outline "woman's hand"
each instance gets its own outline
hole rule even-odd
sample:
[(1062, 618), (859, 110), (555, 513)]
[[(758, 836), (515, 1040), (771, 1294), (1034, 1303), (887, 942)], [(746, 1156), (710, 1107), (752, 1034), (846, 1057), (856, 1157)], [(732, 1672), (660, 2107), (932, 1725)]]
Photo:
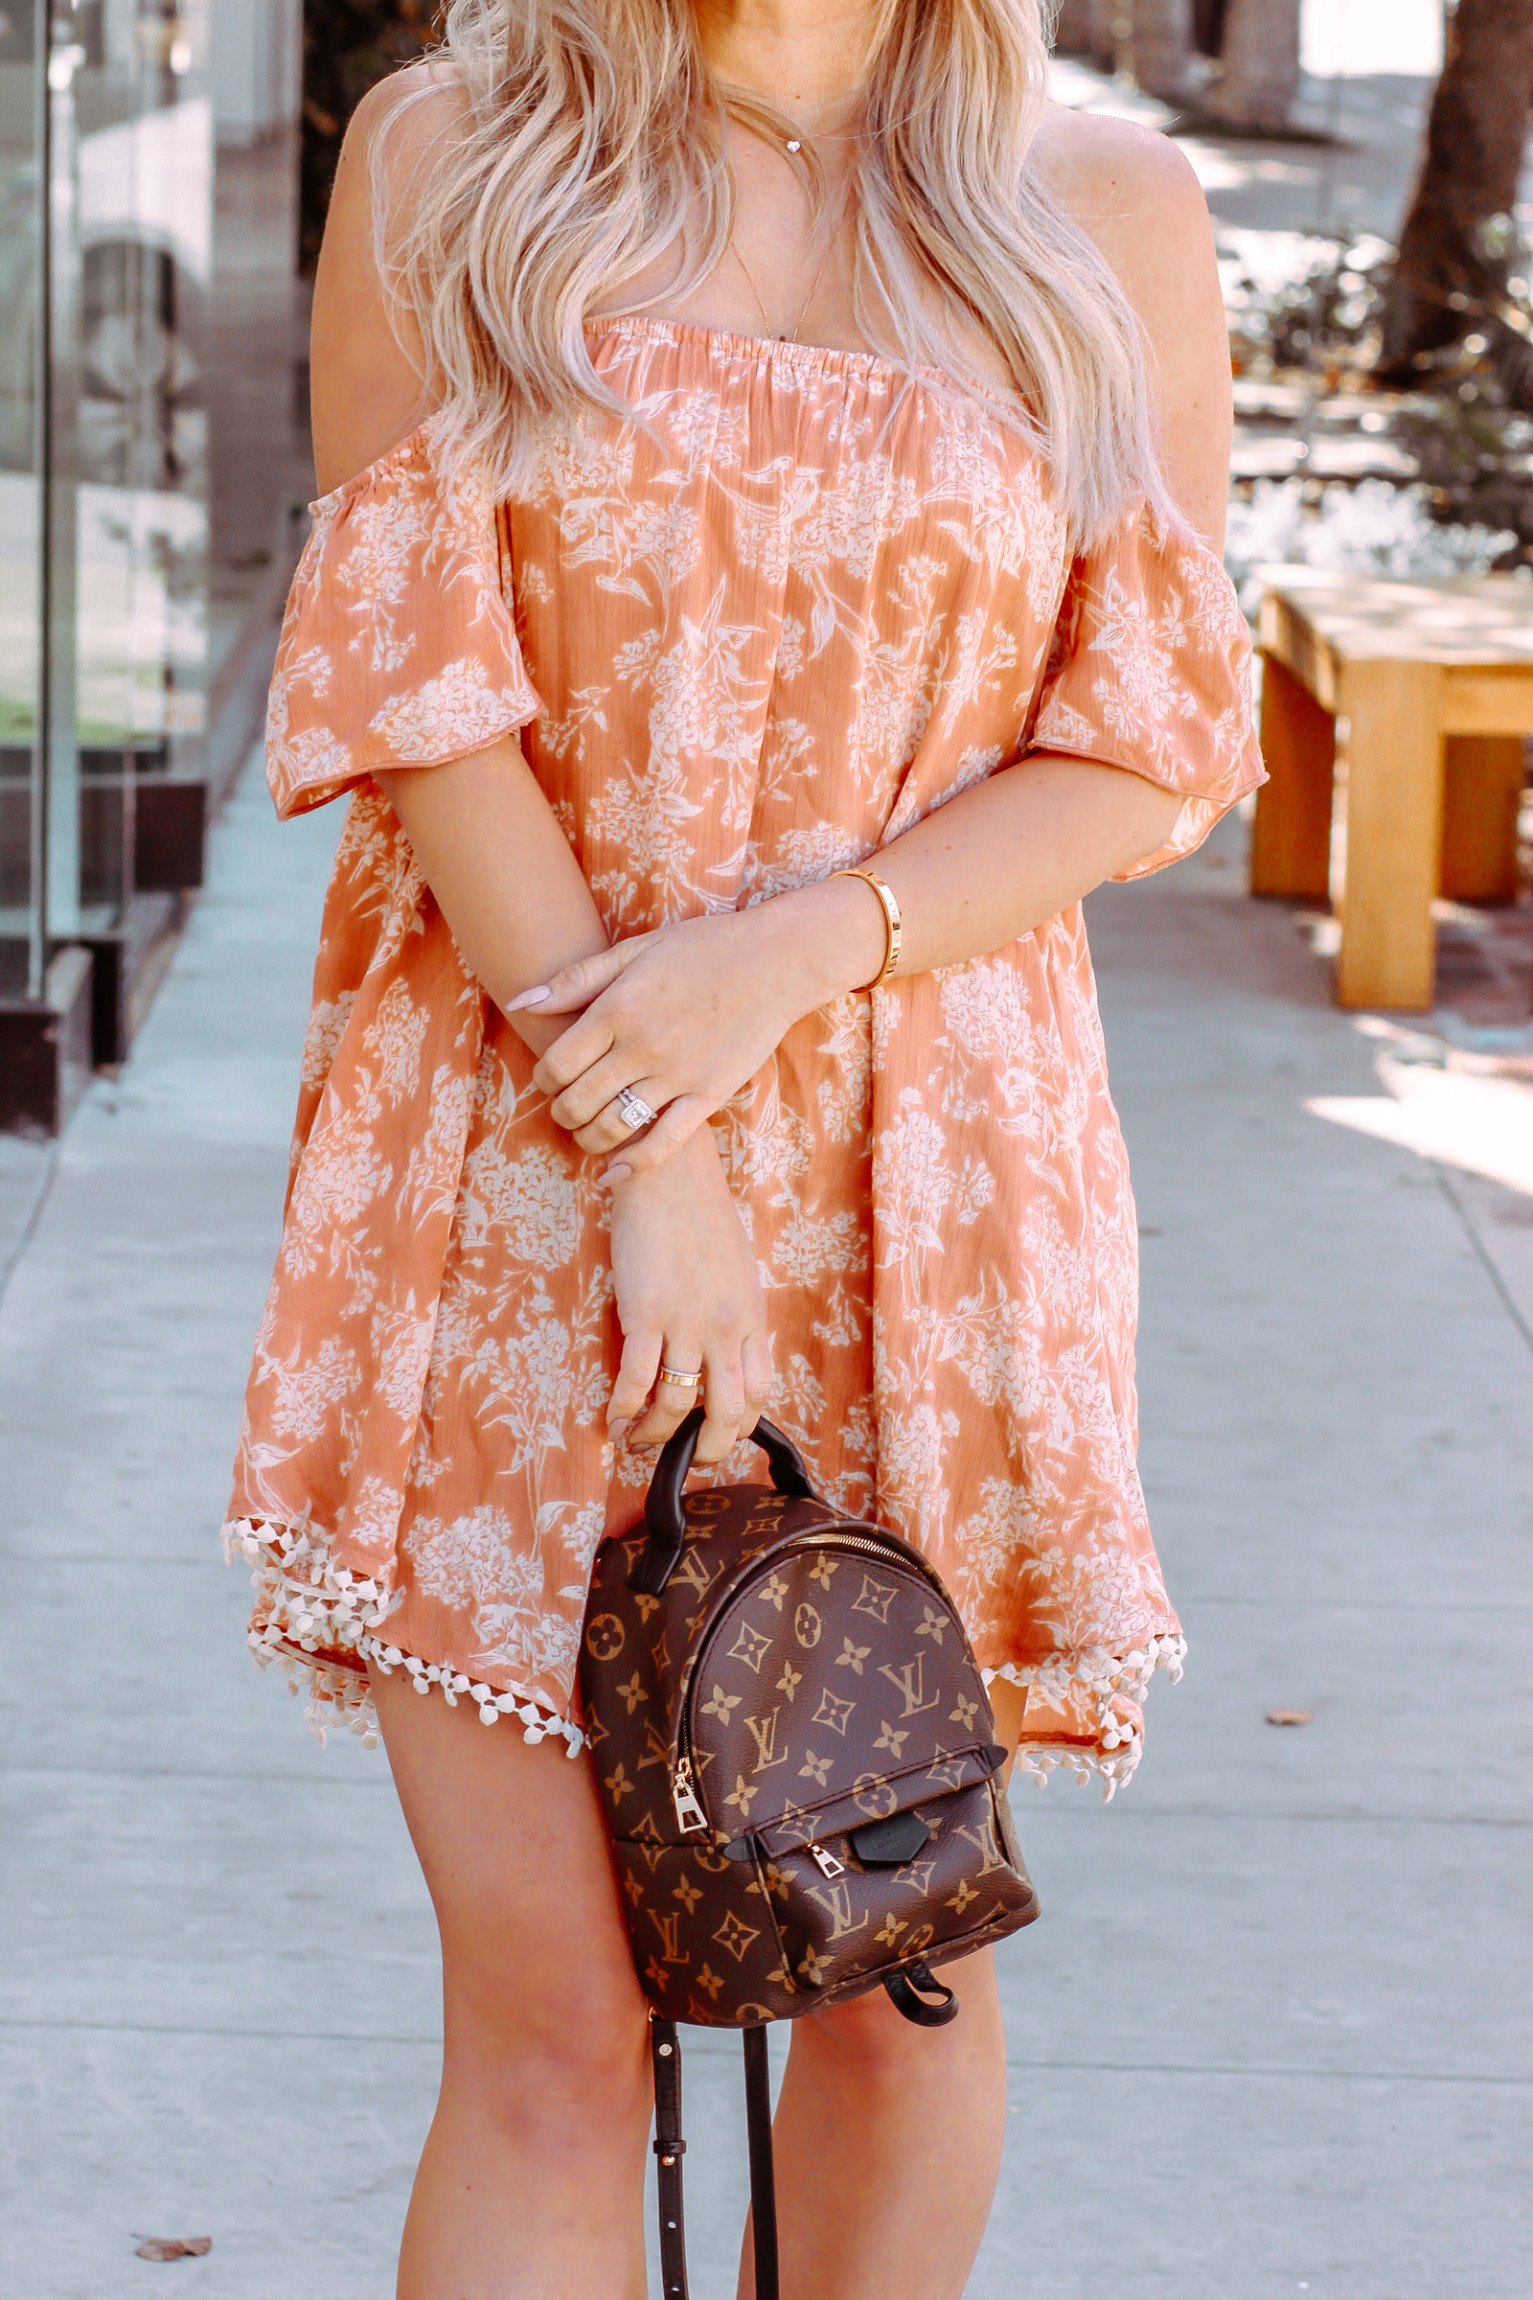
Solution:
[[(654, 1447), (669, 1437), (695, 1403), (703, 1402), (707, 1414), (695, 1455), (699, 1463), (717, 1462), (752, 1428), (768, 1401), (772, 1381), (764, 1301), (753, 1253), (722, 1171), (711, 1131), (704, 1126), (659, 1171), (622, 1182), (612, 1193), (611, 1260), (624, 1349), (607, 1416), (609, 1428), (632, 1422), (629, 1443)], [(662, 1366), (706, 1376), (701, 1390), (659, 1379)]]
[[(585, 1009), (544, 1054), (533, 1076), (550, 1099), (551, 1114), (588, 1152), (621, 1152), (606, 1178), (653, 1173), (767, 1061), (797, 1019), (875, 973), (884, 949), (883, 913), (872, 893), (843, 878), (737, 912), (685, 921), (622, 942), (564, 968), (541, 986), (510, 1002), (508, 1014), (528, 1010), (539, 1018)], [(615, 1098), (629, 1087), (662, 1115), (637, 1141)]]

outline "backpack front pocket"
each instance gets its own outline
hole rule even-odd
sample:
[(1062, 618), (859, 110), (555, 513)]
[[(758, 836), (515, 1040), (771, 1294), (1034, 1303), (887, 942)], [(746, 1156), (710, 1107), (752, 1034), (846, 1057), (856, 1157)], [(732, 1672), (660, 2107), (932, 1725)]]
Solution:
[(1037, 1908), (1030, 1883), (1016, 1862), (998, 1811), (998, 1791), (988, 1781), (905, 1810), (927, 1834), (906, 1860), (861, 1857), (851, 1831), (775, 1851), (757, 1847), (755, 1866), (781, 1938), (783, 1967), (797, 1991), (839, 1993), (848, 1982), (877, 1976), (914, 1957), (938, 1959), (946, 1945), (961, 1943), (965, 1952), (1028, 1921)]

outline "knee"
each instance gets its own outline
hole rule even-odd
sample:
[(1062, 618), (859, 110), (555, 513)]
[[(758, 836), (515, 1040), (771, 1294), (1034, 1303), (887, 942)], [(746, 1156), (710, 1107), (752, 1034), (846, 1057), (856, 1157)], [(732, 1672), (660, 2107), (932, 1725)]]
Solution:
[(799, 2024), (807, 2046), (828, 2056), (848, 2077), (877, 2089), (919, 2082), (952, 2057), (964, 2057), (985, 2040), (1000, 2019), (992, 1975), (976, 1959), (974, 1964), (942, 1975), (958, 1994), (960, 2008), (952, 2024), (936, 2029), (923, 2028), (901, 2016), (881, 1986), (814, 2015)]
[(909, 2058), (910, 2025), (900, 2017), (881, 1988), (812, 2015), (802, 2025), (804, 2042), (871, 2081), (895, 2080)]
[(552, 1986), (545, 1976), (520, 1978), (513, 1969), (460, 1968), (445, 1972), (445, 2041), (448, 2072), (468, 2082), (497, 2120), (519, 2126), (574, 2117), (622, 2124), (647, 2118), (649, 2110), (647, 2025), (642, 2001), (630, 1970), (610, 1974), (568, 1971)]

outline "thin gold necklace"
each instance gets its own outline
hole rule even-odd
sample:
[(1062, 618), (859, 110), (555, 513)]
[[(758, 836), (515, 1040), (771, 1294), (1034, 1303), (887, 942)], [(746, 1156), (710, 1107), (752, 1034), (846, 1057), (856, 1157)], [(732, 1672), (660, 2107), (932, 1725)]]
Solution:
[(821, 281), (844, 219), (847, 194), (843, 191), (841, 201), (821, 259), (790, 331), (780, 333), (774, 329), (763, 299), (752, 274), (732, 234), (729, 244), (764, 321), (767, 335), (778, 341), (797, 341), (806, 314)]

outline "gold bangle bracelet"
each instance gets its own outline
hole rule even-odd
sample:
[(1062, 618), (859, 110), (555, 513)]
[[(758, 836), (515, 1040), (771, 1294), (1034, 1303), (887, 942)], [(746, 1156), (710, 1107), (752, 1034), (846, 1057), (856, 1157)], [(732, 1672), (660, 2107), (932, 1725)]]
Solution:
[(869, 991), (880, 986), (893, 975), (899, 963), (902, 941), (902, 920), (899, 904), (893, 891), (883, 879), (867, 868), (849, 867), (831, 873), (832, 877), (842, 876), (859, 879), (867, 884), (877, 896), (884, 914), (886, 937), (884, 961), (880, 969), (870, 981), (860, 986), (860, 990)]

